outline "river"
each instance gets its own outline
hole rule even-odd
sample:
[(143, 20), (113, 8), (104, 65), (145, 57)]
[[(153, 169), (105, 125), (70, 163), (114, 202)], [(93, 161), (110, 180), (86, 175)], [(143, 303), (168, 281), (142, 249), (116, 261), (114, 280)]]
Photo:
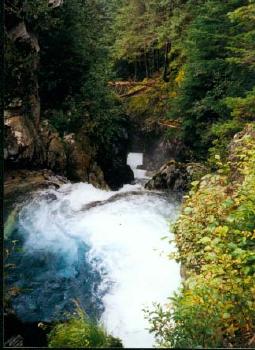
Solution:
[(141, 184), (126, 185), (118, 191), (104, 191), (86, 183), (63, 184), (59, 189), (49, 189), (38, 192), (25, 203), (19, 213), (15, 228), (12, 234), (12, 239), (17, 241), (18, 250), (12, 255), (11, 262), (15, 263), (16, 268), (8, 278), (8, 284), (17, 286), (22, 291), (13, 301), (13, 306), (18, 316), (25, 321), (54, 321), (64, 317), (65, 312), (72, 311), (74, 304), (72, 300), (77, 300), (90, 316), (99, 319), (111, 334), (121, 338), (125, 347), (148, 348), (153, 346), (154, 339), (147, 329), (148, 325), (144, 317), (143, 308), (151, 307), (154, 302), (164, 304), (172, 293), (177, 290), (180, 284), (180, 269), (178, 264), (166, 257), (176, 248), (168, 242), (173, 238), (169, 228), (170, 221), (175, 220), (178, 213), (178, 204), (171, 196), (161, 193), (146, 191)]

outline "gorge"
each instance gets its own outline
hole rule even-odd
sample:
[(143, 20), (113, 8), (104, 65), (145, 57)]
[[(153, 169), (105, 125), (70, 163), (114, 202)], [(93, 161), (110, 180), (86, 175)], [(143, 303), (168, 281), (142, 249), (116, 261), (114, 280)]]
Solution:
[(4, 199), (3, 204), (4, 238), (4, 347), (94, 348), (251, 348), (255, 346), (255, 290), (254, 286), (255, 266), (255, 102), (255, 4), (253, 0), (172, 0), (5, 0), (4, 47), (4, 108), (3, 129)]

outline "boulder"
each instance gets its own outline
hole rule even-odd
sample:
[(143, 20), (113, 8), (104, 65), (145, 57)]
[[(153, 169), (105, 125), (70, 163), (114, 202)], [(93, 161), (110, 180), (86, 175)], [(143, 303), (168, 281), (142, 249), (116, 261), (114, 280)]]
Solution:
[(103, 171), (105, 179), (107, 183), (112, 190), (117, 190), (125, 184), (131, 184), (134, 180), (134, 175), (132, 170), (128, 164), (127, 166), (127, 156), (129, 144), (129, 136), (127, 130), (127, 125), (123, 125), (123, 127), (118, 131), (118, 135), (112, 143), (110, 149), (105, 150), (101, 149), (97, 156), (97, 161)]
[(134, 174), (132, 170), (129, 165), (125, 164), (122, 160), (123, 159), (115, 159), (112, 163), (109, 162), (109, 164), (108, 168), (104, 167), (104, 172), (106, 180), (108, 184), (112, 190), (117, 190), (123, 186), (125, 184), (129, 184), (133, 182), (134, 180)]
[(66, 152), (67, 158), (67, 164), (66, 173), (68, 178), (73, 181), (79, 181), (88, 182), (99, 188), (108, 189), (108, 187), (105, 181), (103, 173), (101, 169), (94, 160), (95, 156), (94, 151), (90, 145), (89, 139), (84, 136), (83, 135), (82, 140), (77, 140), (74, 134), (67, 134), (64, 138)]
[(104, 176), (104, 174), (100, 167), (98, 166), (96, 162), (93, 162), (90, 169), (89, 176), (89, 181), (87, 181), (93, 185), (93, 186), (98, 187), (102, 189), (106, 189), (109, 190), (109, 188), (105, 181)]
[(158, 172), (146, 183), (145, 188), (151, 190), (157, 189), (158, 190), (165, 190), (182, 191), (186, 191), (189, 189), (191, 182), (199, 179), (208, 172), (208, 169), (203, 165), (199, 163), (181, 163), (174, 160), (170, 160), (162, 166)]
[(90, 152), (85, 152), (83, 151), (80, 143), (76, 141), (74, 134), (69, 134), (64, 137), (65, 146), (67, 157), (67, 175), (71, 180), (76, 181), (89, 181), (89, 169), (91, 161), (91, 157)]

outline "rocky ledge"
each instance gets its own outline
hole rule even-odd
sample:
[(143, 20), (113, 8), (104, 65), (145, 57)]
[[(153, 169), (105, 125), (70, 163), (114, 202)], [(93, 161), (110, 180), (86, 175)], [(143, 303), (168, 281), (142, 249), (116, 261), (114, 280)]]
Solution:
[[(62, 185), (69, 182), (65, 177), (56, 175), (53, 171), (47, 169), (39, 170), (34, 170), (21, 169), (17, 170), (11, 170), (5, 173), (4, 184), (4, 217), (5, 221), (10, 214), (13, 213), (13, 218), (10, 218), (12, 222), (17, 213), (16, 209), (18, 204), (22, 202), (28, 198), (32, 192), (50, 187), (58, 188)], [(8, 223), (6, 223), (5, 232), (8, 231)]]
[(191, 182), (198, 180), (204, 175), (208, 173), (208, 169), (203, 165), (199, 163), (181, 163), (174, 160), (170, 160), (162, 166), (156, 174), (146, 183), (145, 188), (151, 190), (164, 190), (183, 191), (187, 191), (190, 187)]
[(95, 186), (105, 189), (109, 188), (104, 179), (103, 172), (94, 160), (95, 156), (94, 151), (85, 136), (79, 137), (79, 135), (69, 134), (62, 139), (54, 127), (46, 120), (42, 121), (37, 129), (34, 124), (28, 117), (20, 115), (6, 114), (5, 119), (5, 139), (4, 152), (5, 168), (7, 173), (11, 172), (13, 176), (13, 169), (50, 169), (55, 173), (67, 176), (70, 181), (83, 181), (91, 183)]

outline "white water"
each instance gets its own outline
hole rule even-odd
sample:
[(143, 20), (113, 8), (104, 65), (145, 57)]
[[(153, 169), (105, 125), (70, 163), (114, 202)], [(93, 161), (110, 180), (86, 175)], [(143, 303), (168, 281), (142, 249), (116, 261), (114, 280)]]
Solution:
[(144, 179), (148, 178), (146, 175), (147, 171), (142, 169), (137, 169), (138, 166), (142, 166), (143, 164), (143, 153), (129, 153), (127, 159), (127, 163), (131, 168), (134, 174), (134, 178), (137, 179)]
[[(108, 199), (116, 193), (97, 189), (91, 185), (83, 183), (63, 185), (59, 190), (48, 190), (41, 193), (51, 193), (57, 196), (56, 200), (51, 201), (39, 196), (25, 207), (20, 214), (20, 224), (26, 234), (25, 249), (34, 252), (38, 250), (50, 251), (56, 254), (63, 254), (72, 263), (77, 257), (77, 238), (91, 247), (87, 258), (96, 269), (105, 273), (102, 288), (110, 281), (112, 284), (110, 290), (103, 298), (105, 310), (102, 316), (102, 322), (110, 333), (121, 338), (125, 347), (141, 348), (152, 347), (154, 343), (153, 336), (147, 331), (148, 324), (144, 317), (143, 307), (152, 307), (152, 302), (166, 303), (168, 298), (178, 287), (180, 283), (180, 274), (179, 267), (174, 261), (170, 261), (167, 256), (174, 247), (169, 245), (168, 241), (173, 238), (169, 231), (169, 219), (175, 219), (177, 212), (177, 206), (169, 202), (161, 196), (146, 193), (139, 185), (127, 185), (117, 193), (126, 193), (122, 198), (112, 202), (86, 210), (82, 210), (83, 206), (94, 201), (100, 201)], [(140, 195), (128, 195), (129, 191), (141, 192)], [(166, 236), (170, 239), (161, 240)]]

